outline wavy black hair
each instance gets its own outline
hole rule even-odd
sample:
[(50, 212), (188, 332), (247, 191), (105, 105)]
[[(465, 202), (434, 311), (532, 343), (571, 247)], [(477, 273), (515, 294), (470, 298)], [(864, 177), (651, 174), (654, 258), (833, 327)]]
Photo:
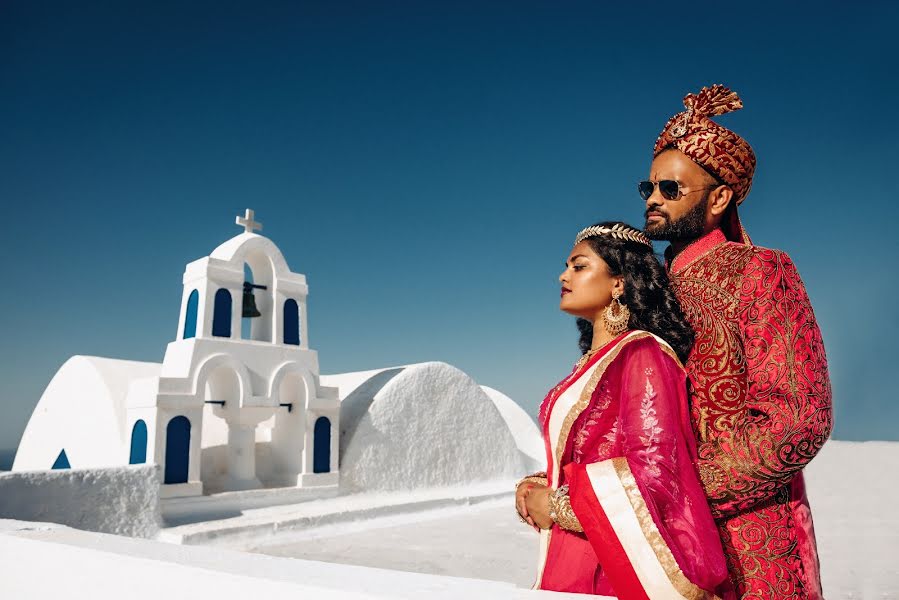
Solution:
[[(614, 238), (609, 235), (599, 235), (585, 239), (591, 248), (607, 263), (611, 276), (624, 276), (624, 290), (620, 300), (631, 311), (627, 327), (650, 332), (664, 339), (675, 351), (682, 363), (686, 361), (694, 342), (694, 331), (686, 319), (674, 293), (671, 288), (668, 275), (651, 248), (639, 242)], [(576, 322), (580, 333), (579, 347), (584, 354), (591, 349), (593, 334), (593, 323), (580, 317)], [(614, 221), (605, 221), (595, 225), (610, 228), (616, 224), (635, 229), (625, 223)]]

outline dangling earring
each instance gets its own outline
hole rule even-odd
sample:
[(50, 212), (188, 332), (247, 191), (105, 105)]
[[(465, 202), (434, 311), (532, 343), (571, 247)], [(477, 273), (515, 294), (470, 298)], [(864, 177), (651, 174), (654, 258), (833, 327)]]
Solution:
[[(604, 327), (612, 336), (616, 336), (627, 329), (630, 316), (630, 312), (627, 306), (620, 301), (621, 292), (613, 292), (613, 300), (603, 312), (601, 317)], [(612, 305), (617, 303), (618, 307), (617, 316)]]

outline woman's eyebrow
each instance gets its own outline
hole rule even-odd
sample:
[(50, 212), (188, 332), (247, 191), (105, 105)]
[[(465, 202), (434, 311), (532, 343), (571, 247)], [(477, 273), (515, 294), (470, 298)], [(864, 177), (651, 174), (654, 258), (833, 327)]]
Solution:
[(571, 256), (566, 262), (566, 266), (578, 258), (588, 258), (587, 256), (582, 254), (578, 254), (578, 255)]

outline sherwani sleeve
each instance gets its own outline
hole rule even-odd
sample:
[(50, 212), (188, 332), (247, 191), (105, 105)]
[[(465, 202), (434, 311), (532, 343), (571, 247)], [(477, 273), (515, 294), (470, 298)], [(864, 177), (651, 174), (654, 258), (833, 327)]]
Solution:
[(618, 379), (620, 407), (613, 432), (618, 442), (613, 457), (591, 462), (569, 463), (563, 470), (569, 489), (570, 503), (605, 573), (619, 598), (712, 598), (727, 584), (727, 570), (718, 535), (693, 463), (695, 453), (686, 402), (686, 379), (683, 371), (673, 358), (667, 356), (653, 338), (633, 343), (627, 355), (620, 357), (618, 370), (607, 375)]
[(759, 250), (744, 270), (740, 294), (739, 329), (745, 355), (747, 378), (745, 410), (736, 416), (735, 425), (699, 446), (700, 473), (714, 513), (722, 517), (744, 510), (765, 499), (773, 498), (817, 453), (829, 436), (832, 428), (831, 390), (822, 338), (804, 286), (794, 265), (786, 254), (775, 250)]

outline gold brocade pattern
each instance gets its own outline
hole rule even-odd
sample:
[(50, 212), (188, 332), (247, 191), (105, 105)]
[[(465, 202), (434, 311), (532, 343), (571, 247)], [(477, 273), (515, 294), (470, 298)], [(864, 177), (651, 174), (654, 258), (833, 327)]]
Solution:
[(624, 489), (642, 530), (649, 544), (673, 586), (681, 596), (688, 600), (704, 600), (719, 599), (716, 595), (701, 588), (692, 583), (682, 571), (670, 549), (664, 540), (655, 523), (647, 505), (640, 492), (635, 479), (625, 458), (619, 457), (611, 460), (617, 475)]
[(724, 242), (690, 259), (676, 256), (670, 273), (672, 286), (697, 337), (686, 367), (692, 383), (691, 400), (692, 418), (698, 441), (698, 471), (718, 523), (732, 579), (742, 598), (815, 598), (818, 588), (814, 539), (803, 550), (793, 515), (796, 506), (805, 502), (804, 493), (792, 495), (791, 484), (828, 438), (832, 425), (831, 393), (823, 344), (805, 289), (787, 254), (759, 247)]
[(711, 117), (742, 109), (742, 103), (738, 96), (726, 87), (718, 85), (703, 88), (698, 94), (688, 94), (684, 99), (685, 110), (669, 119), (655, 144), (654, 155), (658, 154), (667, 147), (674, 147), (723, 180), (733, 189), (737, 204), (741, 203), (749, 193), (755, 168), (756, 160), (753, 150), (746, 140), (732, 131), (711, 120)]

